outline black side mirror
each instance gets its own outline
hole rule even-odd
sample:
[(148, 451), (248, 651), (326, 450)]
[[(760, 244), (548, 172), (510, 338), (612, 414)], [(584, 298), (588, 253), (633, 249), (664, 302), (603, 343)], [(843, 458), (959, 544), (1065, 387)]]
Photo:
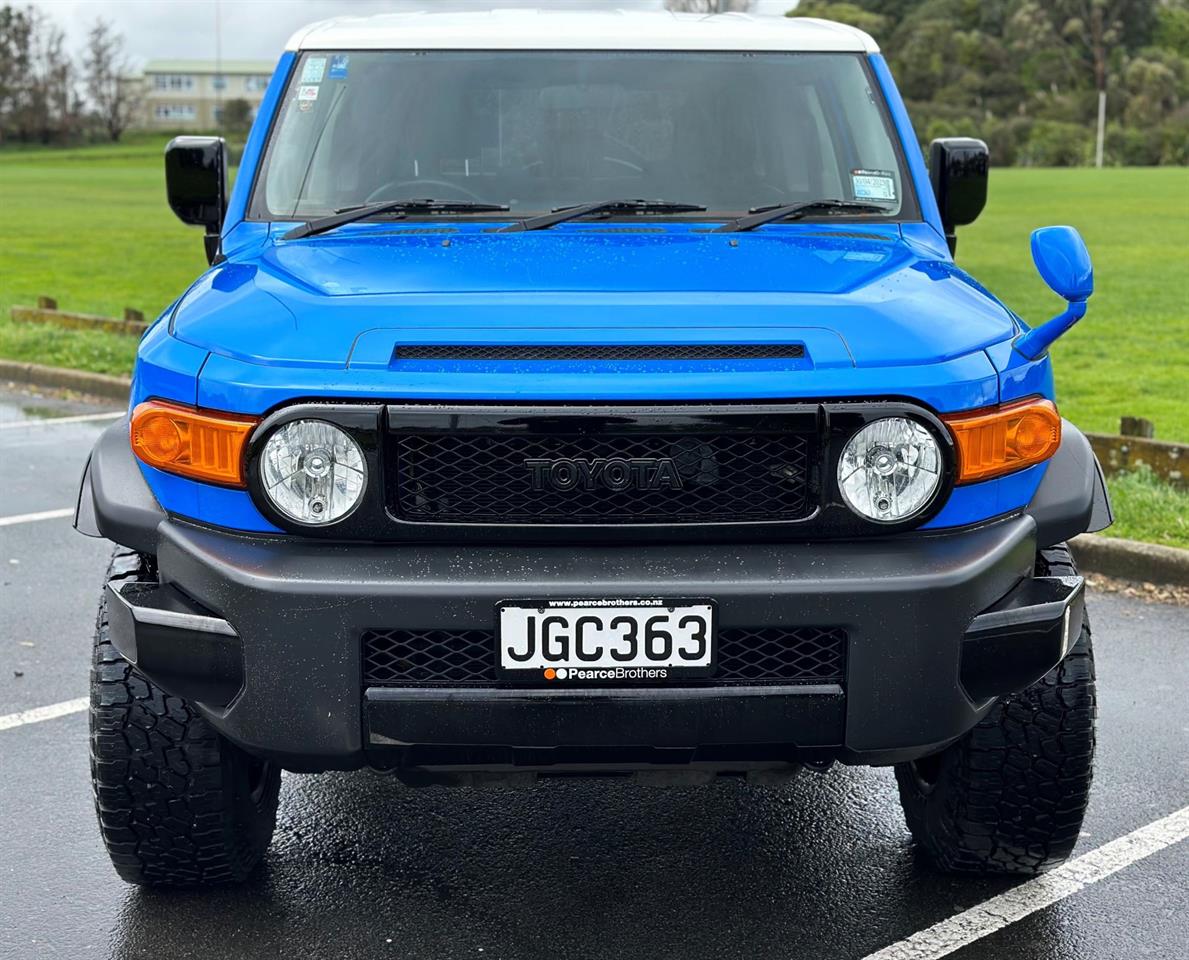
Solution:
[(165, 165), (168, 202), (174, 213), (185, 223), (205, 227), (204, 243), (208, 262), (213, 263), (219, 254), (220, 234), (227, 207), (227, 181), (228, 155), (225, 140), (215, 137), (179, 136), (170, 141), (165, 150)]
[(982, 211), (986, 203), (988, 186), (989, 150), (983, 141), (970, 138), (944, 138), (932, 141), (930, 149), (930, 176), (951, 254), (956, 250), (956, 227), (972, 223)]

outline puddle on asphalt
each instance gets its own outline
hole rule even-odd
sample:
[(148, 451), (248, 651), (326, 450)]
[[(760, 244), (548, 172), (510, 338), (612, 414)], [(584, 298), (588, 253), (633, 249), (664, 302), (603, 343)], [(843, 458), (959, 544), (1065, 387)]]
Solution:
[(98, 406), (94, 404), (40, 395), (34, 396), (8, 390), (0, 389), (0, 422), (12, 422), (56, 419), (57, 418), (105, 411), (118, 405)]
[(59, 408), (49, 406), (25, 405), (20, 408), (25, 418), (48, 419), (64, 415), (63, 411)]

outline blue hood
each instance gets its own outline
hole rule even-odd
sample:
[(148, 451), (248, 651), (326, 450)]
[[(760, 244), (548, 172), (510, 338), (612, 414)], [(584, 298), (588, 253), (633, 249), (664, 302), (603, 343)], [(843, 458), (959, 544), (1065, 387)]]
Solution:
[(541, 232), (496, 234), (484, 223), (444, 227), (431, 225), (355, 226), (318, 238), (288, 242), (271, 240), (243, 249), (209, 272), (180, 301), (171, 326), (177, 338), (221, 356), (252, 364), (371, 369), (388, 364), (398, 343), (461, 343), (804, 342), (811, 366), (873, 367), (930, 364), (970, 354), (1012, 336), (1015, 324), (1009, 312), (951, 262), (904, 238), (896, 226), (785, 225), (737, 235), (712, 233), (686, 223), (639, 227), (572, 224)]

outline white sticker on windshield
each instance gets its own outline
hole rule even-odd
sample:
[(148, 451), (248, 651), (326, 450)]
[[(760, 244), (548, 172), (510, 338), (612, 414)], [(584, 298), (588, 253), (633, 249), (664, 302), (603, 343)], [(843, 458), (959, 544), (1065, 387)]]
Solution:
[(855, 169), (851, 171), (853, 196), (857, 200), (895, 201), (896, 197), (895, 179), (893, 173), (889, 171), (864, 169)]
[(302, 101), (315, 101), (318, 97), (319, 86), (315, 85), (304, 85), (299, 87), (297, 100)]
[(320, 58), (316, 57), (307, 59), (304, 63), (301, 78), (301, 84), (316, 84), (321, 83), (324, 77), (326, 64), (326, 58)]

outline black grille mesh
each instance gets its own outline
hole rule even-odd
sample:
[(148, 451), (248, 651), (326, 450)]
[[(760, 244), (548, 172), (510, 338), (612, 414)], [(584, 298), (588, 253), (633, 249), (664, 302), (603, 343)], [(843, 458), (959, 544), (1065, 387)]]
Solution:
[[(718, 668), (715, 676), (702, 679), (682, 679), (678, 685), (686, 686), (803, 683), (842, 683), (845, 678), (847, 634), (841, 628), (790, 627), (728, 628), (717, 631)], [(439, 686), (479, 687), (496, 685), (495, 636), (492, 630), (400, 630), (367, 630), (363, 636), (364, 686), (414, 687)]]
[(565, 361), (718, 360), (755, 360), (800, 358), (804, 356), (804, 347), (799, 344), (690, 344), (686, 345), (558, 345), (536, 346), (416, 345), (396, 347), (397, 360), (494, 361)]
[[(738, 434), (632, 434), (578, 436), (559, 434), (396, 434), (393, 439), (390, 500), (404, 519), (422, 522), (603, 524), (608, 523), (772, 521), (802, 519), (811, 512), (811, 441), (798, 434)], [(628, 489), (613, 489), (598, 479), (583, 480), (569, 490), (534, 489), (534, 469), (525, 461), (558, 460), (580, 460), (593, 467), (599, 460), (651, 461), (637, 468)], [(661, 482), (658, 461), (671, 461), (663, 468), (680, 476), (680, 490), (667, 477)]]

